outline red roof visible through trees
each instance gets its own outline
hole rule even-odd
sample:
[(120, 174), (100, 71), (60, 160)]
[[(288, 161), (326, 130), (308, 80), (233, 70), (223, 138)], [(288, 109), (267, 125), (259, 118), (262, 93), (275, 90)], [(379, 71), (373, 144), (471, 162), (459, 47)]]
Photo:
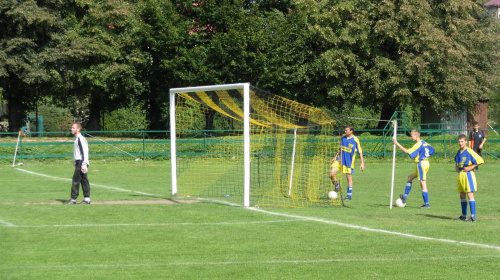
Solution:
[(484, 5), (487, 6), (498, 6), (496, 7), (500, 6), (500, 0), (495, 0), (488, 2)]

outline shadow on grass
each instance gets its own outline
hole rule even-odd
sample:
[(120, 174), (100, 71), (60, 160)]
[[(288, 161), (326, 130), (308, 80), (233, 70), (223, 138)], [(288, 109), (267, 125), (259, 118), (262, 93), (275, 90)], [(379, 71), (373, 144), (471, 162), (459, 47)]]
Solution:
[(449, 220), (453, 220), (453, 218), (445, 216), (441, 216), (426, 214), (416, 214), (419, 215), (426, 216), (426, 217), (438, 219)]

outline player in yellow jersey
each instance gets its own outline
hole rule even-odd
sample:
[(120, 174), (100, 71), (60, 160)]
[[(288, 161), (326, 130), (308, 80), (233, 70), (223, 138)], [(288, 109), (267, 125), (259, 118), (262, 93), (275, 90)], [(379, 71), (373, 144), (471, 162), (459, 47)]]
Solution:
[(335, 157), (331, 162), (332, 164), (330, 174), (332, 180), (337, 190), (338, 184), (335, 180), (335, 173), (340, 170), (346, 175), (348, 186), (347, 195), (343, 200), (351, 200), (352, 196), (353, 184), (352, 175), (354, 172), (354, 165), (356, 154), (359, 154), (361, 163), (360, 168), (363, 172), (365, 168), (362, 149), (358, 138), (354, 134), (354, 127), (351, 125), (347, 125), (345, 128), (345, 135), (341, 138), (340, 143), (340, 147), (338, 152)]
[[(455, 220), (474, 222), (476, 221), (476, 204), (474, 196), (474, 192), (477, 191), (477, 185), (474, 170), (480, 164), (484, 163), (484, 160), (472, 149), (467, 147), (467, 136), (462, 134), (458, 138), (459, 149), (456, 154), (455, 159), (455, 167), (458, 174), (457, 185), (457, 190), (460, 194), (462, 213), (462, 215)], [(467, 198), (469, 201), (471, 215), (470, 219), (466, 219), (467, 213)]]
[(396, 139), (393, 139), (393, 143), (398, 146), (401, 150), (410, 156), (416, 163), (416, 167), (414, 172), (408, 176), (408, 180), (406, 186), (404, 195), (400, 195), (400, 198), (406, 206), (406, 201), (411, 189), (413, 179), (418, 177), (420, 182), (424, 204), (420, 208), (430, 208), (429, 200), (429, 196), (427, 186), (426, 175), (428, 171), (430, 166), (429, 161), (430, 156), (435, 153), (433, 147), (424, 141), (420, 139), (420, 132), (417, 130), (412, 130), (411, 133), (411, 139), (416, 143), (409, 149), (404, 148)]

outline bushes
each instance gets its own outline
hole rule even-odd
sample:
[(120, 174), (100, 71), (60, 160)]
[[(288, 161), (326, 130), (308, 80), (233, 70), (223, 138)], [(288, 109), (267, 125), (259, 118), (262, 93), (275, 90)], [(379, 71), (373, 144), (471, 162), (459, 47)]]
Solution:
[(104, 127), (101, 129), (108, 131), (133, 131), (144, 130), (148, 128), (148, 123), (146, 120), (146, 115), (145, 111), (137, 107), (131, 108), (122, 108), (109, 113), (104, 114)]
[[(73, 119), (71, 112), (69, 109), (46, 105), (43, 105), (38, 107), (38, 116), (43, 116), (43, 128), (44, 132), (51, 132), (68, 131), (70, 130)], [(32, 120), (30, 123), (30, 130), (33, 132), (37, 131), (36, 124), (36, 120)], [(32, 116), (36, 114), (32, 112)]]
[[(133, 108), (124, 108), (113, 111), (113, 112), (104, 114), (104, 124), (102, 128), (103, 130), (114, 131), (130, 131), (145, 130), (148, 125), (144, 110), (137, 107)], [(61, 108), (49, 105), (43, 105), (38, 108), (38, 116), (43, 116), (43, 132), (50, 132), (69, 131), (74, 119), (70, 110), (65, 108)], [(32, 119), (30, 122), (30, 131), (34, 132), (38, 131), (36, 127), (36, 120)], [(31, 115), (35, 116), (35, 113), (31, 111)]]

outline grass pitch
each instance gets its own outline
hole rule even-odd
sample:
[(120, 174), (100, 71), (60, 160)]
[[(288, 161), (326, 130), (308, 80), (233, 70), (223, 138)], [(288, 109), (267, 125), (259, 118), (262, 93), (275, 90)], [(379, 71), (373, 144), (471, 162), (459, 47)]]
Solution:
[[(445, 160), (431, 163), (428, 179), (431, 209), (417, 209), (422, 203), (419, 183), (415, 180), (406, 208), (389, 209), (392, 163), (367, 159), (365, 172), (355, 171), (353, 201), (346, 201), (346, 207), (271, 208), (241, 208), (242, 198), (236, 197), (205, 200), (178, 200), (170, 195), (170, 167), (168, 162), (107, 162), (103, 160), (93, 160), (89, 172), (93, 205), (62, 205), (69, 198), (72, 170), (71, 161), (27, 162), (24, 166), (12, 168), (7, 162), (0, 165), (0, 274), (2, 279), (63, 279), (76, 277), (98, 279), (460, 279), (497, 279), (500, 257), (500, 215), (497, 162), (487, 162), (477, 175), (479, 189), (476, 195), (478, 220), (475, 224), (454, 221), (460, 214), (460, 203), (453, 164)], [(401, 159), (397, 164), (394, 197), (403, 192), (407, 175), (413, 171), (414, 164)]]

